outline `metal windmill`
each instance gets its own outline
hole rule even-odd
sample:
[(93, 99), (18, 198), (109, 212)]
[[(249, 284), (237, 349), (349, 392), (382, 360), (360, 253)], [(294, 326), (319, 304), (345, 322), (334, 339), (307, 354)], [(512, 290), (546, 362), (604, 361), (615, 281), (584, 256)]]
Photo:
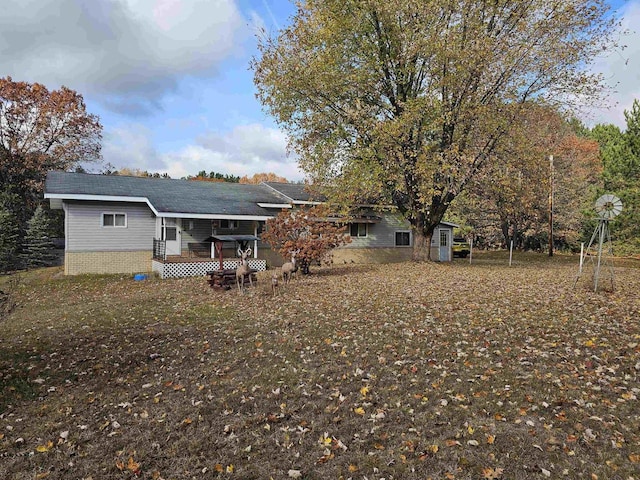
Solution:
[[(597, 258), (594, 267), (594, 291), (597, 291), (598, 287), (601, 270), (603, 266), (608, 270), (610, 277), (612, 290), (614, 285), (613, 254), (609, 225), (610, 220), (614, 219), (622, 210), (622, 203), (620, 199), (614, 195), (610, 194), (606, 194), (599, 197), (595, 204), (595, 210), (598, 215), (598, 223), (591, 238), (583, 257), (581, 257), (579, 273), (574, 283), (574, 288), (583, 270), (583, 258), (587, 258), (593, 266), (596, 247), (597, 249)], [(597, 241), (597, 247), (593, 244)]]

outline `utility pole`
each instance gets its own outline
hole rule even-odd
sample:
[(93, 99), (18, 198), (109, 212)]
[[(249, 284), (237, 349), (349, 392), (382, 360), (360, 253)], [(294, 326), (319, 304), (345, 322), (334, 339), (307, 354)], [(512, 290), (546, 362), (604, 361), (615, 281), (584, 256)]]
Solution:
[(549, 155), (550, 169), (550, 180), (549, 203), (549, 210), (548, 214), (549, 220), (548, 232), (549, 242), (549, 257), (552, 257), (554, 252), (553, 239), (553, 207), (554, 185), (554, 159), (553, 155)]

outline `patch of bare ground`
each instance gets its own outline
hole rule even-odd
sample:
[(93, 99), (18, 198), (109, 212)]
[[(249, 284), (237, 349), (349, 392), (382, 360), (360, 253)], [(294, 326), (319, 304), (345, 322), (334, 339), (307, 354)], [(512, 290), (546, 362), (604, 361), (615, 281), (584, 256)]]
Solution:
[(189, 479), (193, 478), (410, 479), (640, 479), (640, 298), (640, 270), (633, 260), (616, 266), (615, 291), (593, 293), (586, 277), (573, 288), (577, 260), (518, 255), (510, 268), (504, 255), (493, 254), (446, 264), (345, 265), (313, 270), (312, 275), (298, 277), (273, 297), (268, 274), (261, 274), (258, 286), (240, 296), (236, 290), (212, 292), (203, 278), (134, 282), (130, 276), (59, 277), (54, 269), (24, 274), (15, 293), (16, 308), (0, 325), (0, 479)]

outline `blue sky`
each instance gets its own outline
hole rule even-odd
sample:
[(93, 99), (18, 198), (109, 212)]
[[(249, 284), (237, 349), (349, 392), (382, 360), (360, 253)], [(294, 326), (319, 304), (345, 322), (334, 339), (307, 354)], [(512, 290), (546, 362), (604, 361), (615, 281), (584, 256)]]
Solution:
[[(262, 27), (272, 34), (287, 23), (295, 8), (286, 0), (91, 0), (3, 0), (0, 22), (0, 76), (10, 76), (15, 80), (44, 83), (50, 90), (65, 85), (84, 95), (88, 111), (99, 115), (104, 126), (103, 161), (118, 168), (125, 167), (164, 172), (176, 178), (203, 170), (238, 175), (251, 175), (258, 172), (274, 172), (291, 180), (304, 178), (294, 159), (286, 154), (286, 137), (263, 111), (256, 97), (249, 61), (256, 52), (256, 35)], [(623, 109), (630, 109), (634, 98), (640, 98), (640, 36), (633, 28), (640, 28), (640, 0), (610, 0), (617, 15), (623, 18), (623, 27), (631, 32), (621, 39), (627, 48), (597, 60), (595, 67), (614, 89), (607, 107), (585, 112), (583, 119), (589, 125), (601, 122), (624, 126)]]

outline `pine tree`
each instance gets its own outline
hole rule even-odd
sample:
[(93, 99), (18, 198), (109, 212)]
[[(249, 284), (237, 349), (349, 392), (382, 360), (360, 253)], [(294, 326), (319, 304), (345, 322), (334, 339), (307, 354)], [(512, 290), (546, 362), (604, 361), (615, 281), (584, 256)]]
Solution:
[(11, 211), (1, 204), (0, 209), (0, 272), (5, 273), (15, 268), (17, 263), (18, 237), (19, 239), (18, 225), (15, 217)]
[(28, 221), (26, 234), (24, 240), (24, 250), (23, 257), (27, 268), (35, 268), (52, 265), (54, 257), (53, 252), (54, 246), (50, 237), (51, 223), (44, 209), (40, 206), (38, 206), (32, 218)]

